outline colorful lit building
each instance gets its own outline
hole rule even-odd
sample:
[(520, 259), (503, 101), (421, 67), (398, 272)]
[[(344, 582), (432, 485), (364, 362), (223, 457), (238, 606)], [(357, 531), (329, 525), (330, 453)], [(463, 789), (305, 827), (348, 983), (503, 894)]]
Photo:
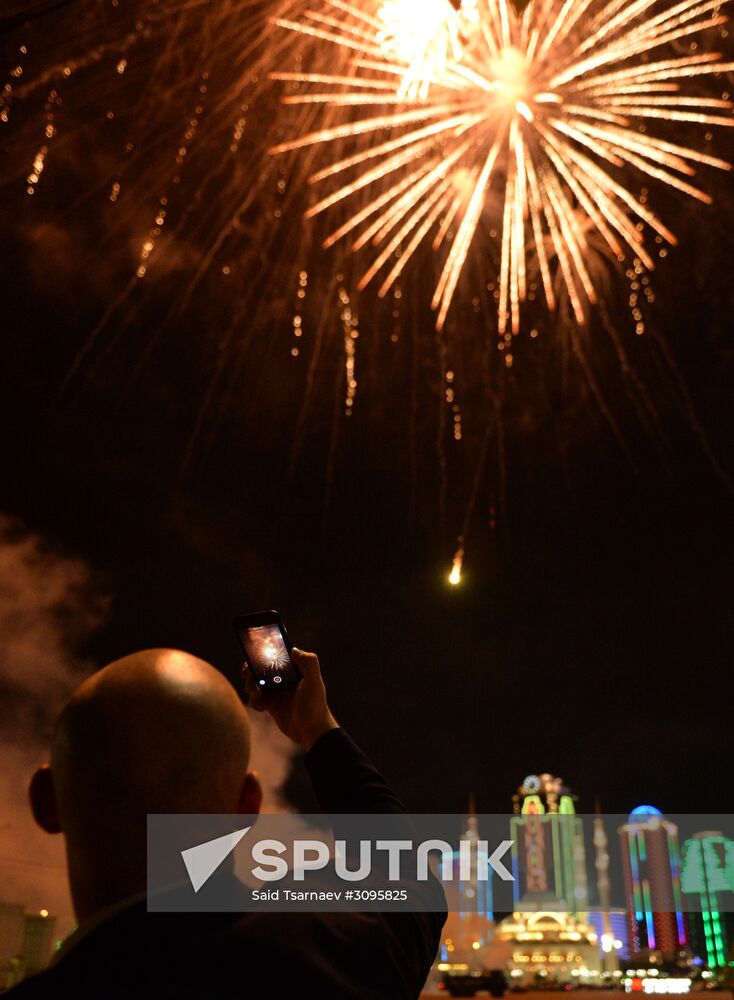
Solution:
[(510, 946), (511, 950), (507, 967), (514, 982), (529, 985), (545, 980), (552, 980), (561, 984), (593, 984), (598, 982), (602, 969), (598, 937), (593, 927), (585, 920), (568, 913), (539, 911), (532, 913), (515, 913), (500, 922), (497, 928), (497, 940)]
[(606, 972), (615, 972), (619, 967), (620, 960), (627, 960), (630, 956), (628, 919), (625, 910), (592, 910), (589, 914), (589, 923), (597, 934), (601, 947), (602, 959)]
[(510, 838), (513, 842), (512, 853), (514, 912), (497, 926), (497, 939), (511, 948), (508, 968), (514, 980), (526, 984), (546, 979), (569, 984), (594, 982), (602, 972), (598, 935), (587, 919), (588, 891), (583, 820), (576, 814), (573, 794), (560, 778), (545, 773), (527, 776), (513, 798), (514, 814), (510, 823)]
[[(513, 811), (515, 815), (521, 815), (524, 811), (526, 801), (530, 798), (539, 799), (542, 804), (544, 813), (556, 814), (562, 811), (561, 804), (561, 799), (570, 799), (572, 804), (576, 802), (576, 797), (560, 778), (547, 773), (536, 775), (530, 775), (526, 777), (513, 796)], [(575, 812), (575, 807), (570, 811)]]
[(626, 913), (611, 910), (610, 883), (609, 874), (610, 860), (607, 835), (600, 804), (597, 798), (594, 822), (593, 844), (594, 848), (598, 904), (599, 909), (591, 913), (589, 919), (600, 940), (604, 971), (607, 975), (616, 976), (619, 969), (619, 958), (628, 958), (629, 952)]
[(514, 815), (511, 821), (512, 859), (514, 882), (514, 903), (516, 911), (558, 910), (580, 917), (587, 911), (588, 893), (583, 820), (576, 815), (573, 795), (560, 779), (548, 774), (527, 776), (514, 797)]
[(619, 830), (626, 896), (630, 946), (632, 956), (656, 951), (671, 959), (690, 947), (690, 936), (682, 898), (680, 875), (681, 869), (677, 825), (666, 819), (659, 809), (651, 806), (640, 806), (631, 812), (626, 823)]
[(717, 832), (701, 832), (684, 842), (682, 852), (681, 887), (687, 906), (693, 952), (712, 969), (724, 969), (733, 957), (732, 950), (734, 943), (734, 841)]
[(493, 912), (492, 879), (478, 879), (478, 866), (481, 861), (487, 862), (487, 854), (477, 849), (479, 839), (478, 822), (472, 797), (469, 807), (470, 814), (467, 818), (467, 828), (462, 839), (472, 844), (469, 878), (462, 878), (462, 868), (458, 851), (453, 857), (453, 871), (458, 893), (458, 912), (450, 912), (445, 925), (439, 956), (442, 962), (466, 961), (472, 958), (483, 959), (485, 949), (493, 942), (495, 925)]

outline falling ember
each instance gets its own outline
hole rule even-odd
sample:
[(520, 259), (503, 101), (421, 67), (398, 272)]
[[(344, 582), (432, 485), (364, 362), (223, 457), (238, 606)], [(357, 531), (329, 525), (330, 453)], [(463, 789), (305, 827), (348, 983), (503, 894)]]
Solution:
[(462, 547), (460, 547), (455, 556), (453, 562), (452, 569), (448, 578), (449, 583), (453, 586), (459, 586), (462, 581), (462, 576), (464, 553), (463, 545)]
[(45, 162), (48, 151), (48, 147), (45, 145), (39, 149), (34, 158), (32, 170), (27, 177), (27, 193), (30, 195), (34, 194), (35, 188), (39, 181), (45, 166)]
[[(280, 26), (332, 45), (340, 75), (297, 73), (271, 74), (299, 85), (284, 103), (350, 111), (350, 121), (334, 125), (333, 118), (312, 132), (277, 146), (274, 153), (321, 146), (331, 157), (310, 178), (315, 187), (329, 180), (338, 185), (315, 201), (309, 218), (343, 205), (347, 213), (325, 243), (326, 248), (348, 238), (354, 251), (370, 246), (374, 257), (359, 283), (362, 289), (379, 276), (379, 296), (386, 296), (420, 246), (428, 241), (443, 259), (433, 302), (439, 330), (444, 326), (475, 237), (485, 221), (499, 230), (498, 333), (519, 333), (521, 308), (537, 275), (549, 310), (555, 309), (560, 287), (564, 288), (578, 324), (584, 323), (599, 294), (589, 264), (590, 233), (600, 236), (614, 260), (637, 259), (650, 271), (655, 265), (644, 239), (650, 234), (675, 246), (675, 235), (636, 192), (651, 179), (709, 205), (713, 198), (690, 180), (701, 165), (730, 171), (732, 165), (702, 151), (698, 135), (682, 146), (657, 133), (661, 122), (705, 127), (734, 125), (731, 100), (688, 93), (688, 82), (734, 69), (719, 53), (705, 51), (693, 40), (728, 21), (721, 9), (729, 0), (623, 3), (618, 0), (536, 0), (519, 15), (508, 0), (477, 0), (460, 4), (446, 0), (322, 0), (292, 19), (277, 19)], [(686, 55), (674, 47), (691, 44)]]
[(346, 416), (352, 416), (354, 409), (358, 386), (357, 377), (357, 341), (359, 337), (359, 320), (352, 307), (350, 297), (345, 288), (343, 287), (338, 290), (341, 309), (340, 315), (343, 328), (344, 338), (345, 377), (346, 387), (345, 412)]

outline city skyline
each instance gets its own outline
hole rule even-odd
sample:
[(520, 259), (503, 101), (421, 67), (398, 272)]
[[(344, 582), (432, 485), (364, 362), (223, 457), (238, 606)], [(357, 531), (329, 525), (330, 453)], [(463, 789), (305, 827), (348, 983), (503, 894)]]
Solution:
[[(657, 972), (656, 962), (687, 962), (690, 969), (707, 967), (715, 972), (726, 970), (734, 959), (734, 841), (721, 832), (696, 832), (679, 842), (678, 826), (652, 805), (635, 806), (627, 817), (575, 813), (577, 797), (564, 780), (544, 771), (524, 778), (511, 799), (513, 811), (505, 819), (512, 841), (512, 913), (495, 913), (495, 880), (479, 881), (476, 855), (469, 880), (458, 885), (461, 909), (449, 916), (438, 961), (448, 965), (460, 958), (500, 962), (518, 982), (541, 974), (563, 981), (592, 982), (602, 976), (621, 982), (631, 962), (638, 978), (640, 965)], [(4, 913), (14, 916), (14, 939), (21, 940), (19, 926), (50, 950), (55, 918), (45, 910), (30, 912), (22, 904), (6, 901)], [(477, 814), (470, 796), (463, 837), (476, 845), (482, 836), (482, 816)], [(3, 959), (8, 974), (19, 975), (24, 963), (7, 954)], [(455, 878), (460, 879), (458, 853), (454, 860)], [(609, 872), (616, 869), (618, 877), (612, 879), (610, 904)], [(618, 905), (623, 881), (626, 906)], [(689, 822), (709, 817), (688, 817)]]
[[(473, 950), (482, 960), (503, 961), (511, 976), (525, 982), (528, 976), (550, 976), (565, 981), (592, 981), (604, 976), (625, 982), (631, 990), (643, 983), (641, 964), (655, 978), (668, 962), (692, 973), (704, 966), (715, 973), (725, 971), (734, 960), (734, 841), (720, 833), (694, 833), (678, 844), (678, 826), (652, 805), (635, 806), (626, 817), (576, 815), (577, 797), (563, 779), (543, 772), (526, 776), (513, 796), (513, 814), (509, 820), (512, 839), (513, 912), (495, 923), (490, 885), (480, 907), (475, 886), (470, 884), (464, 919), (450, 920), (439, 960), (445, 965), (458, 960), (470, 961)], [(475, 839), (480, 836), (480, 817), (470, 816), (468, 826)], [(618, 901), (621, 886), (624, 890), (624, 907), (610, 905), (610, 888)], [(610, 862), (616, 852), (616, 885), (610, 886)], [(606, 825), (613, 825), (617, 852), (610, 848)], [(634, 968), (635, 987), (624, 968), (631, 963)], [(593, 852), (585, 850), (587, 832)]]

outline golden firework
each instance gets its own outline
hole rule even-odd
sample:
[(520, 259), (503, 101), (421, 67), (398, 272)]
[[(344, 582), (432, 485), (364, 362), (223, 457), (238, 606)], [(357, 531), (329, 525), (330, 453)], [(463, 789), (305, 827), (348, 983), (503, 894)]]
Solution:
[(521, 305), (528, 295), (530, 269), (539, 274), (549, 310), (556, 307), (558, 274), (579, 324), (598, 295), (588, 262), (589, 234), (596, 232), (619, 261), (630, 254), (651, 270), (655, 263), (645, 243), (646, 231), (673, 245), (675, 236), (636, 190), (651, 179), (708, 204), (713, 199), (690, 180), (700, 164), (729, 171), (730, 164), (701, 150), (698, 135), (684, 146), (665, 137), (665, 123), (711, 126), (734, 124), (730, 99), (689, 92), (690, 82), (734, 70), (720, 53), (704, 50), (696, 40), (726, 22), (722, 0), (534, 0), (520, 15), (507, 0), (434, 0), (418, 5), (417, 0), (321, 0), (294, 17), (276, 19), (283, 28), (319, 39), (332, 48), (339, 73), (273, 73), (298, 87), (284, 102), (353, 110), (347, 120), (319, 128), (274, 147), (277, 154), (321, 145), (325, 162), (311, 177), (312, 184), (338, 183), (308, 210), (310, 218), (347, 205), (347, 217), (324, 242), (326, 248), (350, 238), (353, 251), (371, 245), (374, 255), (359, 284), (362, 289), (380, 275), (379, 295), (385, 296), (421, 245), (428, 240), (443, 257), (433, 301), (439, 329), (443, 328), (470, 250), (490, 204), (499, 205), (499, 333), (519, 332)]

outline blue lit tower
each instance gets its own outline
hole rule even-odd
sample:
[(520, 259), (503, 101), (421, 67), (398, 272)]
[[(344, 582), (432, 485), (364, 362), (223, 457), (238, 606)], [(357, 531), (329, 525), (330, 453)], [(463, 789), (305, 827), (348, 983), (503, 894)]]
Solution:
[(472, 845), (468, 877), (463, 877), (460, 852), (455, 852), (453, 856), (453, 874), (458, 890), (458, 911), (449, 913), (444, 929), (444, 936), (439, 954), (442, 961), (468, 961), (474, 956), (481, 961), (485, 949), (494, 939), (494, 927), (492, 879), (480, 879), (478, 873), (479, 862), (487, 863), (487, 851), (478, 849), (479, 836), (478, 823), (473, 794), (469, 802), (469, 814), (467, 818), (467, 827), (462, 839)]
[(682, 900), (680, 877), (680, 858), (677, 826), (665, 818), (659, 810), (651, 806), (640, 806), (631, 812), (626, 823), (619, 830), (626, 893), (631, 952), (635, 954), (656, 950), (671, 957), (689, 946), (689, 933)]
[(724, 968), (728, 965), (729, 950), (734, 943), (734, 841), (717, 832), (702, 832), (685, 841), (683, 845), (682, 858), (681, 886), (685, 899), (690, 903), (688, 916), (694, 952), (712, 969)]
[(624, 914), (611, 912), (610, 893), (608, 840), (599, 801), (597, 798), (595, 811), (593, 844), (595, 849), (595, 862), (599, 908), (597, 912), (590, 915), (590, 921), (595, 928), (600, 940), (605, 973), (614, 973), (618, 968), (618, 953), (622, 952), (627, 935), (626, 926), (622, 927), (626, 922)]
[(472, 946), (476, 951), (476, 942), (483, 946), (492, 937), (494, 925), (492, 890), (492, 879), (478, 879), (478, 862), (487, 860), (486, 851), (479, 852), (477, 845), (479, 841), (478, 823), (473, 794), (470, 798), (467, 826), (463, 839), (472, 844), (471, 859), (471, 871), (468, 879), (462, 880), (459, 858), (455, 856), (454, 863), (461, 903), (460, 918), (464, 925), (464, 936), (470, 938)]

